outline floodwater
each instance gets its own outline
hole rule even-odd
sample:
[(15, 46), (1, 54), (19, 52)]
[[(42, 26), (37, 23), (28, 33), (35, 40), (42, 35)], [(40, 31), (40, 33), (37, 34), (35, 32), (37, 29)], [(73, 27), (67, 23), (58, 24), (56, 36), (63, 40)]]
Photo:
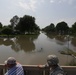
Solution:
[(40, 35), (25, 35), (19, 36), (12, 38), (6, 39), (8, 38), (0, 38), (0, 64), (3, 64), (6, 59), (11, 56), (11, 57), (15, 57), (19, 63), (23, 64), (24, 65), (38, 65), (45, 64), (46, 62), (47, 56), (50, 54), (54, 54), (58, 56), (60, 62), (58, 63), (61, 65), (69, 65), (71, 63), (75, 63), (75, 61), (76, 59), (70, 55), (66, 55), (60, 54), (60, 51), (65, 51), (63, 50), (69, 49), (74, 50), (72, 51), (76, 52), (76, 43), (75, 38), (71, 37), (73, 38), (67, 39), (67, 37), (57, 36), (47, 35), (43, 33), (38, 34)]

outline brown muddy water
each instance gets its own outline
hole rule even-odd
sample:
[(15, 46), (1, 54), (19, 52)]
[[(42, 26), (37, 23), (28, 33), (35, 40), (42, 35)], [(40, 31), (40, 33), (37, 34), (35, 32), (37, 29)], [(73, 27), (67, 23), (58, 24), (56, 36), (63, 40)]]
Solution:
[(76, 51), (76, 41), (73, 37), (69, 39), (69, 42), (67, 37), (57, 36), (48, 35), (48, 36), (43, 33), (38, 34), (40, 35), (30, 35), (18, 36), (14, 38), (8, 38), (10, 39), (4, 38), (0, 38), (0, 64), (3, 64), (6, 59), (11, 56), (16, 58), (18, 62), (19, 62), (24, 65), (36, 65), (45, 64), (46, 62), (47, 57), (49, 54), (53, 54), (57, 55), (60, 61), (60, 63), (58, 64), (63, 65), (68, 65), (72, 63), (75, 63), (76, 61), (76, 59), (70, 55), (68, 55), (60, 54), (60, 51), (63, 51), (67, 49), (69, 50), (70, 49), (74, 51), (75, 53)]

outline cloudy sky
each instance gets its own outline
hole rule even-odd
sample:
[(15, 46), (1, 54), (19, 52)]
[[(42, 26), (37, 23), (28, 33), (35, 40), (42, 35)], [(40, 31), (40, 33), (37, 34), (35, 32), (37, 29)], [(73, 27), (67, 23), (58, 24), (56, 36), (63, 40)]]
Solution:
[(16, 15), (20, 16), (18, 17), (23, 17), (25, 15), (30, 15), (36, 18), (36, 24), (42, 28), (50, 24), (50, 23), (54, 23), (55, 25), (59, 22), (63, 21), (67, 22), (70, 27), (75, 21), (76, 23), (76, 0), (0, 0), (0, 21), (3, 25), (7, 25), (11, 23), (9, 22), (12, 17)]

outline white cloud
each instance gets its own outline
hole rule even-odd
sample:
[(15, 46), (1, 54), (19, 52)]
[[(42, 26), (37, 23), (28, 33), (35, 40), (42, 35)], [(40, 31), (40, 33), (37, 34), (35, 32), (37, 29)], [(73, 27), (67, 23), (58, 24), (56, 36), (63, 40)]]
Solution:
[(59, 3), (67, 3), (71, 5), (72, 3), (73, 5), (74, 0), (58, 0)]
[(68, 0), (58, 0), (58, 3), (66, 2)]
[(72, 5), (75, 0), (50, 0), (50, 3), (67, 3), (71, 5), (71, 3)]
[(56, 1), (54, 0), (50, 0), (50, 3), (54, 3)]
[(30, 10), (35, 11), (36, 7), (37, 0), (29, 0), (29, 2), (24, 1), (20, 1), (19, 4), (19, 6), (26, 10)]
[(25, 8), (23, 9), (29, 10), (30, 8), (28, 4), (27, 3), (19, 2), (20, 7)]
[(44, 1), (46, 0), (41, 0), (42, 3), (46, 2)]
[(30, 0), (30, 1), (29, 5), (32, 10), (35, 11), (36, 5), (35, 5), (37, 2), (37, 0)]
[[(18, 3), (19, 6), (26, 10), (29, 10), (36, 11), (37, 6), (40, 5), (46, 1), (47, 0), (20, 0)], [(54, 0), (52, 0), (52, 1), (53, 1)]]
[(74, 0), (69, 0), (69, 4), (73, 4)]

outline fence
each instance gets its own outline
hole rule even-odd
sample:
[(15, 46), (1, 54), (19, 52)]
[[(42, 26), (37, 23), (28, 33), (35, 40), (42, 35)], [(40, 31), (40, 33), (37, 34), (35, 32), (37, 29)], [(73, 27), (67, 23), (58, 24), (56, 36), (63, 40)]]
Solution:
[[(23, 65), (23, 67), (25, 75), (49, 75), (49, 69), (48, 68), (40, 67), (37, 65)], [(64, 70), (66, 74), (67, 72), (67, 75), (76, 75), (76, 66), (61, 66)], [(0, 67), (0, 75), (4, 75), (4, 74), (6, 71), (7, 70), (3, 64), (1, 64)]]

